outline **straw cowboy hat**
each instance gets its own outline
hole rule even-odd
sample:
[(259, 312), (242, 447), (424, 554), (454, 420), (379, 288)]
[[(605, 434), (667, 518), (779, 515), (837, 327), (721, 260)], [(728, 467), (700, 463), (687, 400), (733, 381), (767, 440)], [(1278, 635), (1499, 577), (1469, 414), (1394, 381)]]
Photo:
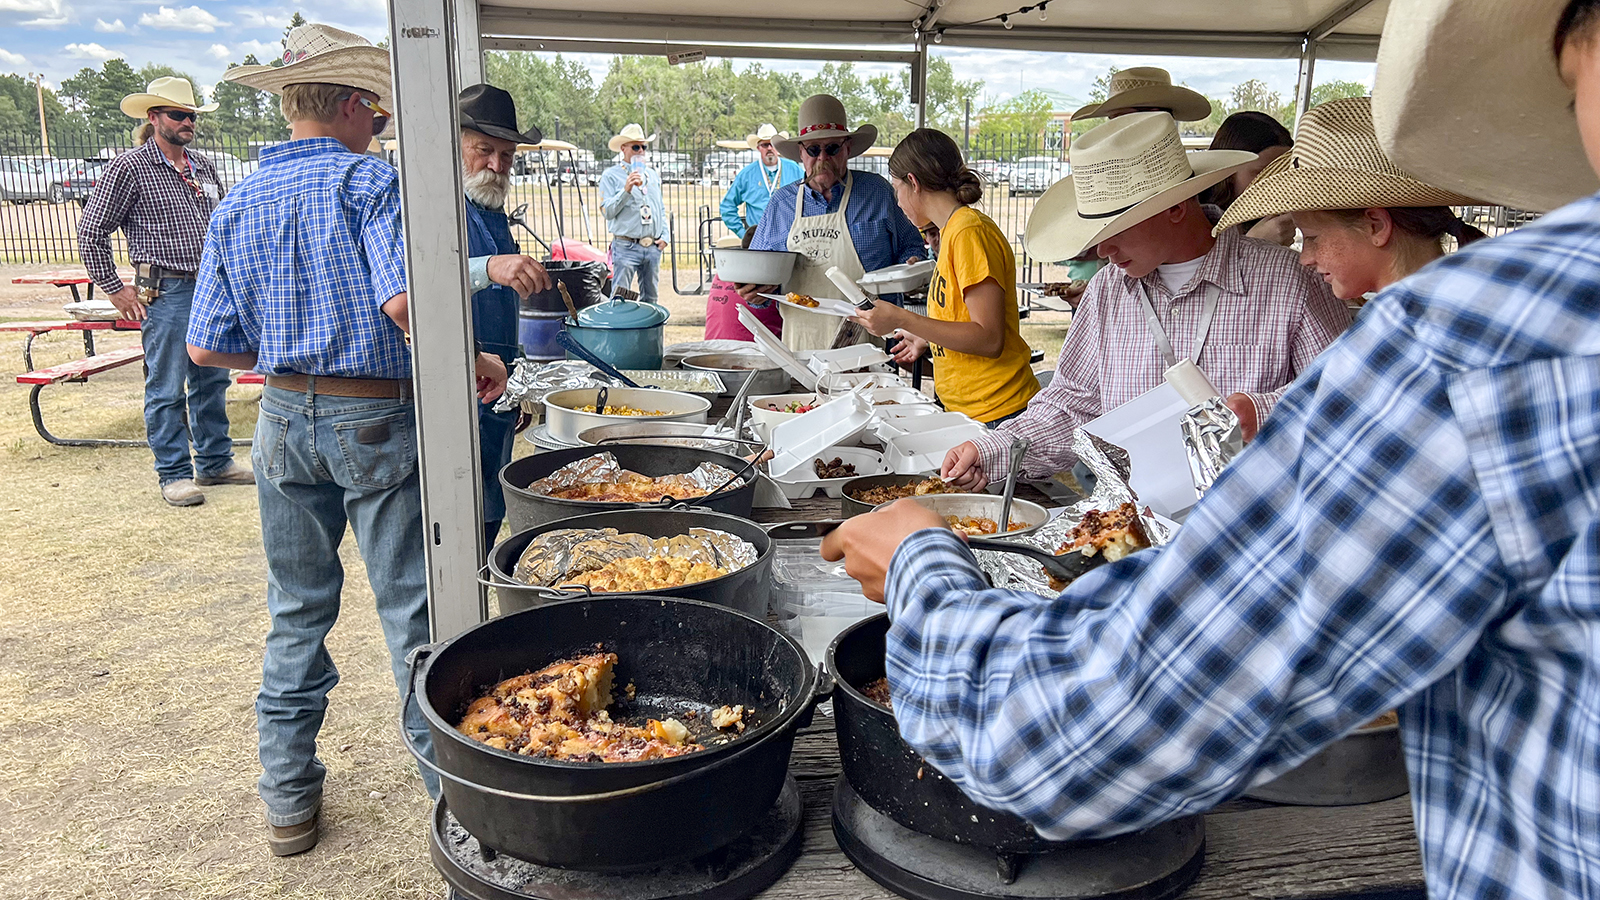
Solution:
[(1073, 114), (1072, 119), (1104, 117), (1134, 110), (1160, 109), (1169, 111), (1177, 121), (1195, 121), (1208, 118), (1212, 110), (1210, 100), (1191, 89), (1173, 85), (1169, 71), (1156, 67), (1134, 67), (1116, 72), (1110, 80), (1107, 100), (1082, 107)]
[(265, 65), (239, 66), (227, 70), (223, 77), (227, 80), (280, 95), (285, 87), (295, 84), (334, 84), (359, 89), (377, 95), (379, 105), (387, 105), (392, 94), (389, 51), (374, 46), (359, 35), (322, 24), (306, 24), (293, 29), (284, 38), (283, 65), (274, 67)]
[(149, 83), (146, 92), (130, 94), (122, 99), (120, 107), (125, 114), (136, 119), (145, 119), (150, 108), (161, 107), (174, 107), (198, 113), (209, 113), (219, 108), (215, 102), (202, 106), (196, 105), (192, 85), (186, 79), (174, 77), (159, 77)]
[(1378, 144), (1373, 127), (1371, 97), (1330, 101), (1309, 110), (1299, 124), (1294, 147), (1263, 170), (1226, 212), (1214, 231), (1247, 221), (1296, 211), (1315, 210), (1472, 205), (1480, 201), (1421, 182), (1389, 161)]
[(1075, 141), (1071, 150), (1071, 177), (1052, 185), (1036, 204), (1025, 228), (1024, 244), (1029, 254), (1043, 260), (1066, 260), (1222, 181), (1258, 156), (1251, 152), (1227, 150), (1184, 152), (1175, 119), (1164, 111), (1127, 114), (1090, 130)]
[(757, 131), (747, 136), (746, 143), (749, 149), (758, 150), (760, 142), (775, 142), (779, 140), (788, 140), (789, 134), (785, 131), (779, 131), (770, 123), (765, 123), (758, 127)]
[(1555, 28), (1568, 0), (1391, 0), (1378, 55), (1373, 111), (1378, 141), (1393, 163), (1441, 187), (1520, 209), (1548, 211), (1600, 189), (1600, 181), (1587, 161), (1569, 104), (1574, 93), (1561, 82), (1551, 46)]
[(619, 152), (624, 144), (637, 143), (649, 144), (654, 142), (658, 136), (655, 132), (646, 137), (641, 126), (635, 122), (625, 125), (620, 134), (612, 137), (607, 144), (611, 152)]
[(785, 137), (774, 141), (775, 150), (782, 156), (798, 162), (801, 158), (800, 140), (810, 141), (831, 138), (841, 139), (846, 145), (846, 158), (857, 157), (874, 144), (878, 135), (878, 129), (869, 123), (848, 131), (846, 114), (842, 102), (826, 93), (807, 97), (801, 104), (798, 117), (798, 131), (793, 139)]

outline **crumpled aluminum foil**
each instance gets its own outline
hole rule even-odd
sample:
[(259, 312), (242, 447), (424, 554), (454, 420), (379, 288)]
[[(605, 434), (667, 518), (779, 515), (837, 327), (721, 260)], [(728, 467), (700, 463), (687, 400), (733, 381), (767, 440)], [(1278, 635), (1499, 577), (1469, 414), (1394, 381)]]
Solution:
[(542, 401), (547, 394), (560, 390), (622, 385), (618, 382), (603, 376), (589, 364), (580, 360), (560, 360), (542, 363), (524, 358), (515, 360), (503, 394), (494, 404), (494, 412), (505, 412), (517, 408), (536, 414), (542, 410)]
[[(533, 493), (545, 496), (556, 491), (588, 484), (616, 483), (632, 473), (624, 468), (611, 452), (599, 452), (594, 455), (573, 462), (561, 467), (542, 479), (532, 482), (527, 489)], [(736, 472), (709, 462), (702, 462), (694, 470), (683, 474), (705, 493), (709, 493), (735, 477)], [(738, 479), (729, 484), (730, 490), (744, 484), (743, 479)]]
[[(1128, 501), (1139, 507), (1137, 495), (1129, 485), (1131, 461), (1125, 449), (1080, 429), (1073, 434), (1073, 450), (1096, 477), (1097, 485), (1091, 496), (1068, 507), (1037, 531), (1007, 540), (1036, 547), (1053, 553), (1090, 510), (1112, 511)], [(1056, 596), (1058, 592), (1050, 588), (1048, 578), (1040, 564), (1021, 555), (979, 550), (974, 552), (980, 568), (996, 587), (1029, 591), (1050, 597)], [(1172, 531), (1159, 521), (1147, 507), (1140, 507), (1140, 523), (1153, 546), (1160, 546), (1171, 541)]]
[(536, 536), (519, 558), (514, 575), (516, 581), (529, 585), (550, 587), (580, 574), (597, 569), (612, 561), (632, 557), (675, 556), (724, 568), (731, 573), (754, 564), (759, 555), (754, 545), (732, 534), (718, 530), (694, 527), (685, 535), (655, 538), (636, 533), (623, 533), (614, 528), (594, 529), (557, 529)]
[(1214, 397), (1190, 409), (1183, 417), (1180, 423), (1190, 470), (1197, 496), (1203, 496), (1227, 464), (1242, 451), (1244, 444), (1241, 426), (1237, 416), (1220, 397)]

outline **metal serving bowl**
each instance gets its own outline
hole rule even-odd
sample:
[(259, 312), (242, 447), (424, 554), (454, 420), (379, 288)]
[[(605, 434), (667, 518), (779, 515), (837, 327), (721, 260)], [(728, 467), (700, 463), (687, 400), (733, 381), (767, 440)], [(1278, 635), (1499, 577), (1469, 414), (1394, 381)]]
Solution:
[(724, 385), (723, 396), (732, 396), (738, 393), (741, 385), (748, 380), (753, 382), (746, 395), (776, 394), (785, 392), (788, 388), (791, 376), (775, 363), (759, 352), (730, 352), (690, 355), (679, 362), (682, 369), (713, 372), (720, 377)]

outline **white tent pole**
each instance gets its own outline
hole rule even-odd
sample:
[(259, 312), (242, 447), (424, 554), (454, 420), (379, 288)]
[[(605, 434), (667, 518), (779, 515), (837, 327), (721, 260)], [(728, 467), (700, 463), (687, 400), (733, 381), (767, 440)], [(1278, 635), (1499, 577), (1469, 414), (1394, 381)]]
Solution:
[(469, 86), (486, 82), (483, 49), (478, 17), (478, 5), (476, 0), (455, 3), (455, 28), (457, 73), (458, 85)]
[(474, 348), (472, 314), (466, 286), (466, 246), (453, 37), (456, 21), (452, 0), (389, 0), (402, 198), (419, 444), (419, 463), (431, 623), (435, 640), (449, 638), (486, 618), (486, 596), (477, 581), (482, 540), (477, 413), (473, 367)]
[(1315, 38), (1308, 36), (1305, 40), (1300, 59), (1295, 101), (1295, 118), (1296, 130), (1310, 106), (1314, 79), (1314, 72), (1318, 42)]

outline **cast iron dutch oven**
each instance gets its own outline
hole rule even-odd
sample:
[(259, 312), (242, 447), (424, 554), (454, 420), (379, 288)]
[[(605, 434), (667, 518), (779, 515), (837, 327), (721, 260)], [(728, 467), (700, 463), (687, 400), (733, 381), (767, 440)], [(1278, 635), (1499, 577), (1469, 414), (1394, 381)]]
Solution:
[[(612, 453), (624, 469), (652, 477), (690, 472), (703, 462), (709, 462), (735, 472), (743, 472), (747, 461), (725, 453), (689, 447), (642, 444), (609, 444), (603, 447), (585, 447), (543, 452), (510, 462), (499, 474), (506, 504), (507, 518), (513, 531), (520, 531), (563, 518), (594, 512), (653, 507), (661, 504), (605, 502), (562, 499), (536, 494), (528, 490), (529, 485), (568, 464), (605, 452)], [(744, 471), (743, 484), (709, 496), (689, 499), (692, 505), (747, 518), (752, 514), (756, 480), (753, 474)]]
[[(560, 602), (487, 621), (450, 640), (414, 651), (402, 724), (413, 695), (431, 732), (436, 762), (422, 761), (441, 775), (445, 802), (461, 824), (487, 847), (539, 864), (592, 871), (627, 871), (691, 859), (726, 845), (752, 827), (774, 802), (784, 782), (796, 730), (808, 723), (817, 700), (819, 675), (796, 641), (765, 623), (722, 606), (681, 599), (629, 595)], [(597, 645), (618, 655), (612, 716), (623, 721), (675, 717), (689, 725), (696, 740), (717, 733), (709, 724), (709, 711), (723, 704), (744, 704), (750, 724), (741, 736), (698, 752), (666, 759), (621, 763), (579, 763), (527, 757), (489, 747), (457, 732), (454, 726), (472, 700), (498, 681), (541, 668), (558, 660), (592, 652)], [(627, 701), (621, 687), (632, 682), (637, 688), (636, 698)], [(700, 713), (686, 720), (686, 708)]]
[(851, 626), (833, 641), (826, 656), (827, 674), (833, 678), (833, 708), (843, 772), (852, 788), (870, 806), (911, 830), (947, 841), (977, 845), (1010, 852), (1041, 850), (1060, 846), (1044, 839), (1020, 817), (984, 807), (971, 800), (900, 737), (892, 712), (863, 695), (859, 688), (885, 675), (885, 645), (889, 622), (887, 615), (878, 615)]
[(497, 544), (490, 555), (489, 566), (503, 612), (520, 610), (585, 593), (584, 589), (566, 591), (520, 584), (513, 576), (522, 553), (536, 536), (554, 530), (572, 528), (608, 528), (655, 537), (668, 537), (686, 534), (694, 527), (718, 530), (736, 535), (754, 546), (758, 554), (757, 562), (721, 577), (677, 587), (635, 593), (641, 596), (674, 596), (706, 601), (765, 618), (770, 592), (770, 575), (772, 563), (772, 541), (763, 528), (748, 520), (731, 515), (699, 509), (674, 510), (630, 509), (575, 516), (549, 522), (517, 533)]

